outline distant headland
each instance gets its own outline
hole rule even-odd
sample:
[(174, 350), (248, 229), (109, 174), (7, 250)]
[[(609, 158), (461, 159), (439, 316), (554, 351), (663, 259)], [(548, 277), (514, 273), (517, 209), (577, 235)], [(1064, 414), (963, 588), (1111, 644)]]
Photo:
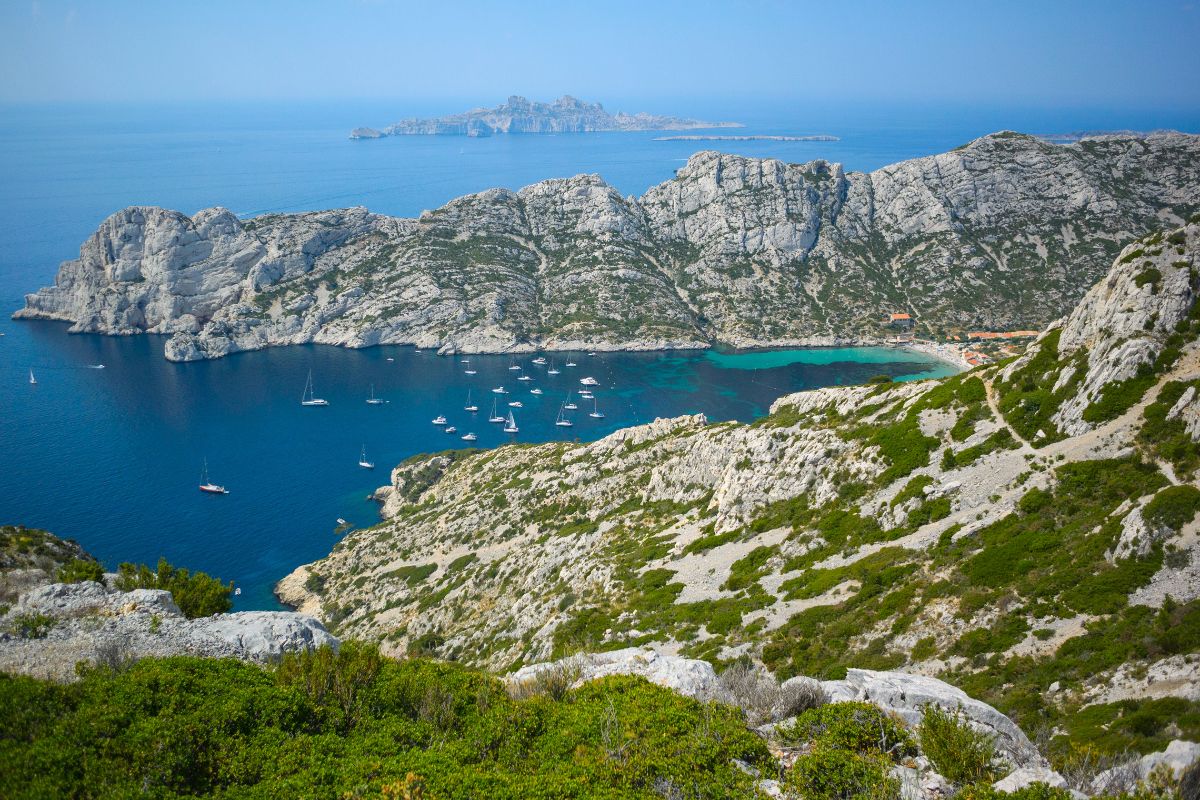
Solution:
[(548, 104), (513, 95), (504, 104), (492, 109), (480, 108), (457, 114), (427, 119), (413, 118), (402, 120), (381, 130), (367, 127), (355, 128), (349, 136), (353, 139), (371, 139), (403, 135), (455, 135), (477, 137), (514, 133), (533, 134), (574, 133), (617, 131), (685, 130), (716, 128), (741, 128), (743, 124), (734, 122), (710, 122), (694, 119), (644, 113), (628, 114), (621, 112), (612, 115), (598, 103), (588, 103), (566, 95)]
[(655, 137), (654, 141), (762, 141), (795, 142), (807, 141), (812, 142), (831, 142), (840, 141), (840, 137), (829, 135), (811, 135), (801, 136), (779, 135), (676, 135)]

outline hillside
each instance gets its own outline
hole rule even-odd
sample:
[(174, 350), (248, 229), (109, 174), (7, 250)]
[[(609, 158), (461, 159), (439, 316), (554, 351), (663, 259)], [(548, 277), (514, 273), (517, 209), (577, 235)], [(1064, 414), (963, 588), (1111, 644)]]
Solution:
[(300, 568), (278, 585), (279, 596), (349, 637), (381, 642), (385, 652), (430, 654), (501, 670), (570, 653), (639, 645), (723, 663), (749, 655), (783, 676), (838, 678), (850, 667), (893, 669), (945, 678), (1047, 735), (1085, 735), (1116, 749), (1142, 739), (1115, 721), (1139, 713), (1161, 745), (1172, 731), (1200, 735), (1200, 571), (1198, 558), (1200, 330), (1199, 220), (1130, 243), (1069, 316), (1055, 323), (1018, 359), (939, 381), (823, 389), (784, 397), (758, 422), (708, 424), (702, 416), (659, 421), (585, 444), (548, 444), (420, 456), (398, 466), (380, 494), (387, 522), (349, 534), (327, 558)]
[(547, 349), (628, 349), (852, 342), (890, 335), (882, 321), (891, 311), (912, 313), (921, 334), (1040, 327), (1069, 311), (1106, 269), (1124, 241), (1185, 220), (1200, 209), (1200, 137), (1175, 133), (1091, 138), (1063, 146), (1007, 131), (984, 137), (948, 153), (907, 161), (865, 174), (822, 161), (798, 164), (699, 152), (672, 178), (636, 199), (623, 197), (596, 175), (546, 181), (515, 191), (496, 189), (460, 198), (415, 219), (389, 218), (360, 209), (272, 215), (241, 221), (224, 208), (188, 215), (157, 208), (131, 207), (110, 216), (81, 248), (80, 258), (62, 263), (54, 286), (30, 295), (16, 317), (69, 320), (73, 331), (167, 334), (166, 357), (191, 361), (275, 345), (314, 342), (356, 347), (399, 342), (466, 352)]

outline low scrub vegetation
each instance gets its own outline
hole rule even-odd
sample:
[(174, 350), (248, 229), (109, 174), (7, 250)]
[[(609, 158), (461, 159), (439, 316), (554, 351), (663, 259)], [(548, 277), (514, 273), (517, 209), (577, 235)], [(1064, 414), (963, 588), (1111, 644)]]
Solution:
[(153, 569), (144, 564), (123, 563), (119, 565), (116, 587), (124, 592), (139, 589), (162, 589), (170, 592), (182, 613), (189, 618), (197, 618), (227, 612), (232, 608), (233, 583), (227, 585), (203, 572), (191, 572), (187, 569), (173, 566), (163, 557)]

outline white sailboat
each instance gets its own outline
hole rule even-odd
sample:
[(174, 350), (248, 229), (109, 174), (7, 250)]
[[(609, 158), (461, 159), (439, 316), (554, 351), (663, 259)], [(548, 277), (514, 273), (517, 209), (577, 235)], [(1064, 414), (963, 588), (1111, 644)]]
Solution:
[(367, 404), (374, 405), (381, 405), (385, 403), (383, 399), (375, 397), (374, 392), (374, 386), (372, 383), (370, 386), (370, 395), (366, 402)]
[(29, 375), (29, 383), (32, 385), (36, 385), (37, 381), (34, 375), (32, 368), (30, 368)]
[(314, 391), (312, 373), (310, 369), (307, 379), (304, 392), (302, 395), (301, 406), (329, 406), (328, 400), (314, 397)]
[(463, 374), (469, 375), (473, 375), (477, 374), (477, 371), (471, 368), (469, 359), (464, 359), (463, 362), (466, 366)]
[(228, 494), (228, 490), (223, 486), (212, 483), (208, 477), (207, 462), (205, 458), (199, 487), (199, 491), (212, 494)]
[(512, 412), (510, 411), (508, 415), (506, 423), (503, 429), (504, 433), (518, 433), (519, 431)]
[(565, 416), (565, 404), (560, 404), (560, 409), (554, 425), (561, 427), (569, 427), (573, 426), (572, 421)]
[(479, 410), (477, 405), (473, 404), (471, 397), (471, 391), (469, 388), (468, 392), (468, 396), (466, 404), (464, 407), (464, 411), (471, 413), (475, 413)]
[(578, 408), (577, 404), (571, 399), (570, 393), (565, 401), (564, 400), (563, 408), (567, 410), (577, 410)]
[(493, 405), (489, 419), (489, 422), (494, 423), (501, 423), (505, 422), (505, 417), (498, 415), (497, 407), (498, 402), (495, 398), (493, 401)]
[(547, 374), (551, 375), (555, 375), (560, 374), (560, 370), (555, 367), (552, 361), (551, 361), (548, 369)]
[(577, 366), (576, 362), (571, 361), (567, 361), (569, 362), (566, 362), (565, 366), (569, 368), (573, 368)]
[(597, 419), (601, 419), (605, 417), (604, 413), (598, 410), (598, 400), (594, 400), (594, 411), (589, 413), (589, 417)]
[(509, 370), (512, 371), (518, 371), (523, 368), (517, 364), (514, 357), (510, 365)]
[(374, 469), (375, 466), (374, 462), (368, 461), (365, 452), (365, 444), (361, 448), (360, 457), (358, 464), (359, 466), (366, 469)]

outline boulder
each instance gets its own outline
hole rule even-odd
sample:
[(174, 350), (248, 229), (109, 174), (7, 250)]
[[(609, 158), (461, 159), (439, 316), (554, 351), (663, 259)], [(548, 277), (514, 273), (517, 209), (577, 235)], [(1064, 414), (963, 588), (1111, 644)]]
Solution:
[(1163, 766), (1170, 769), (1175, 778), (1180, 778), (1189, 767), (1200, 761), (1200, 743), (1181, 740), (1174, 740), (1162, 751), (1145, 755), (1138, 759), (1102, 772), (1094, 777), (1090, 788), (1097, 794), (1108, 794), (1128, 789), (1130, 784), (1146, 779), (1152, 772)]
[(580, 685), (589, 681), (611, 675), (636, 675), (690, 697), (709, 699), (719, 696), (720, 690), (717, 677), (711, 664), (700, 660), (660, 654), (647, 648), (632, 647), (609, 652), (577, 656), (559, 660), (526, 666), (508, 675), (505, 679), (509, 684), (516, 685), (535, 680), (540, 676), (558, 669), (579, 670), (573, 685)]
[(935, 678), (896, 672), (849, 669), (845, 679), (820, 683), (832, 702), (847, 701), (867, 701), (895, 714), (914, 727), (920, 723), (925, 706), (935, 705), (947, 711), (961, 713), (972, 727), (992, 736), (1000, 755), (1015, 768), (1048, 768), (1048, 764), (1020, 728), (1007, 717), (989, 705), (971, 697), (961, 690)]
[(1002, 792), (1012, 793), (1031, 785), (1040, 783), (1055, 788), (1069, 788), (1064, 777), (1048, 767), (1017, 768), (1004, 778), (994, 783), (992, 787)]

